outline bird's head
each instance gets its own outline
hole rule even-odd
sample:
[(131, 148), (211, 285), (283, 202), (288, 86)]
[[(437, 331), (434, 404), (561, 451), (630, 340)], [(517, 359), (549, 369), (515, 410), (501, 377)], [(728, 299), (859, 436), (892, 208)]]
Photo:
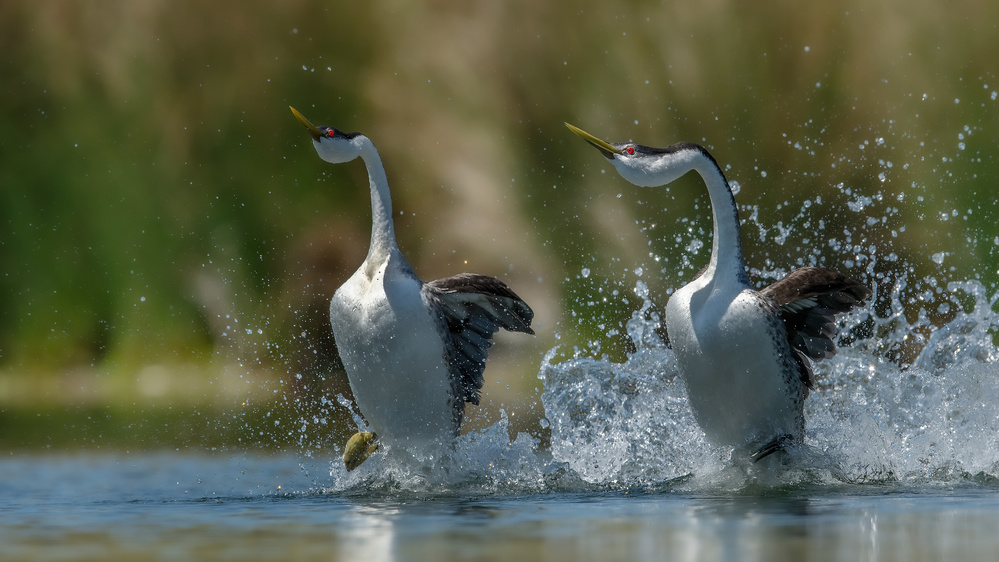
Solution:
[(712, 159), (705, 149), (694, 143), (680, 143), (664, 148), (649, 147), (631, 142), (611, 143), (594, 136), (571, 124), (565, 123), (569, 130), (599, 150), (604, 157), (608, 159), (623, 178), (636, 185), (644, 187), (653, 187), (668, 184), (693, 169), (705, 157)]
[(326, 161), (335, 164), (347, 162), (359, 157), (362, 150), (362, 140), (367, 137), (359, 133), (344, 133), (330, 126), (315, 126), (294, 108), (290, 107), (294, 115), (308, 130), (312, 137), (315, 149), (321, 158)]

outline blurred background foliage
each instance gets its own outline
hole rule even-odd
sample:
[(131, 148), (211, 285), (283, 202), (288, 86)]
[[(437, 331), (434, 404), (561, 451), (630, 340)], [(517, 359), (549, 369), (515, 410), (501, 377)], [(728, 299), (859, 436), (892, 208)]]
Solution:
[[(326, 320), (328, 298), (364, 258), (370, 225), (366, 174), (360, 162), (335, 167), (319, 160), (287, 106), (293, 105), (315, 122), (364, 133), (376, 142), (388, 170), (401, 246), (424, 280), (468, 270), (502, 277), (537, 310), (537, 339), (505, 337), (491, 354), (483, 407), (470, 410), (472, 428), (497, 420), (501, 406), (516, 429), (535, 427), (539, 416), (537, 369), (546, 351), (560, 344), (556, 360), (579, 351), (622, 359), (630, 347), (622, 325), (641, 304), (633, 289), (640, 278), (657, 305), (706, 262), (710, 244), (710, 208), (698, 178), (688, 177), (667, 189), (641, 190), (623, 182), (593, 149), (564, 130), (566, 120), (604, 138), (661, 146), (687, 139), (707, 145), (739, 188), (747, 261), (760, 281), (804, 263), (834, 266), (880, 287), (874, 309), (885, 315), (894, 293), (911, 321), (925, 316), (927, 331), (969, 305), (947, 282), (977, 280), (993, 295), (999, 276), (996, 177), (999, 4), (979, 1), (708, 2), (310, 2), (14, 1), (0, 4), (0, 350), (0, 443), (4, 446), (291, 446), (311, 450), (338, 446), (348, 431), (349, 413), (332, 396), (348, 393)], [(885, 349), (885, 357), (905, 363), (919, 350)]]

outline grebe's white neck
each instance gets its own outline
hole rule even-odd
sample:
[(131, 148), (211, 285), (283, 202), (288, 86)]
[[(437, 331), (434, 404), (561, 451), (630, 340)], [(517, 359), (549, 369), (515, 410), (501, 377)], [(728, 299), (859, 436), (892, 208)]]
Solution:
[(693, 143), (681, 143), (663, 149), (647, 147), (630, 143), (612, 145), (620, 150), (611, 154), (613, 164), (622, 177), (634, 184), (647, 187), (667, 185), (692, 170), (696, 171), (705, 183), (711, 203), (713, 218), (713, 230), (712, 251), (709, 264), (703, 275), (708, 280), (715, 278), (715, 272), (721, 272), (722, 278), (729, 279), (748, 286), (742, 251), (740, 227), (736, 203), (726, 178), (715, 160), (705, 148)]
[(321, 135), (313, 140), (316, 151), (323, 160), (333, 163), (344, 163), (361, 157), (367, 169), (371, 196), (372, 225), (370, 246), (366, 262), (370, 268), (384, 262), (385, 258), (397, 248), (392, 213), (391, 195), (385, 170), (377, 150), (371, 140), (363, 134), (355, 133), (346, 134), (328, 127), (322, 127), (318, 129)]
[(368, 172), (371, 197), (372, 225), (370, 246), (368, 256), (368, 261), (379, 261), (393, 250), (397, 249), (397, 243), (394, 230), (391, 196), (384, 167), (378, 153), (373, 144), (367, 137), (359, 137), (364, 139), (363, 146), (360, 155), (366, 166)]

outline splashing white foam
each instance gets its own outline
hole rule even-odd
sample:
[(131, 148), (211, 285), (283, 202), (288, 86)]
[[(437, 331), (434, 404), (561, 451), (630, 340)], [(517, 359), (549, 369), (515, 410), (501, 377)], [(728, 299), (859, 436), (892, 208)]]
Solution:
[(552, 349), (544, 359), (539, 375), (545, 386), (542, 400), (551, 429), (551, 451), (554, 459), (563, 462), (586, 482), (630, 486), (658, 483), (689, 474), (695, 467), (715, 464), (719, 453), (709, 445), (694, 421), (672, 352), (660, 339), (655, 330), (659, 321), (657, 315), (648, 313), (652, 306), (645, 283), (637, 281), (636, 292), (644, 303), (627, 324), (627, 331), (637, 349), (625, 363), (615, 363), (607, 360), (577, 357), (558, 364), (551, 363), (557, 352)]
[[(547, 357), (540, 374), (545, 383), (544, 408), (552, 426), (552, 453), (588, 482), (631, 486), (661, 483), (691, 472), (702, 485), (719, 485), (719, 478), (738, 487), (752, 481), (852, 483), (883, 482), (925, 484), (989, 480), (999, 475), (999, 369), (992, 334), (999, 323), (985, 289), (977, 282), (948, 284), (950, 291), (961, 291), (973, 300), (971, 307), (934, 332), (912, 365), (906, 368), (884, 358), (884, 351), (913, 336), (925, 323), (924, 314), (911, 326), (899, 310), (891, 310), (886, 319), (875, 319), (870, 311), (857, 311), (841, 320), (841, 335), (873, 321), (884, 329), (842, 347), (836, 357), (816, 364), (817, 387), (806, 402), (807, 445), (783, 460), (776, 472), (743, 466), (736, 477), (729, 467), (740, 464), (705, 441), (687, 405), (671, 351), (653, 337), (657, 317), (645, 318), (649, 302), (629, 321), (629, 332), (638, 350), (622, 365), (599, 359), (574, 358), (554, 366)], [(640, 283), (635, 293), (647, 298)]]
[(905, 485), (949, 485), (957, 481), (972, 482), (999, 479), (999, 364), (991, 333), (999, 323), (983, 286), (974, 282), (951, 284), (948, 289), (967, 293), (974, 305), (934, 332), (912, 365), (906, 368), (884, 358), (886, 348), (912, 336), (923, 320), (910, 325), (897, 310), (877, 320), (868, 311), (856, 311), (841, 320), (841, 335), (875, 319), (874, 335), (841, 346), (838, 356), (816, 364), (817, 387), (806, 401), (807, 444), (778, 461), (751, 465), (732, 458), (730, 450), (709, 444), (693, 418), (671, 349), (657, 336), (658, 319), (643, 281), (636, 282), (636, 292), (644, 301), (626, 326), (636, 349), (624, 363), (579, 356), (553, 364), (559, 348), (548, 352), (538, 374), (544, 385), (542, 401), (551, 432), (550, 449), (541, 450), (538, 439), (522, 432), (511, 442), (506, 415), (489, 428), (461, 436), (455, 445), (427, 452), (421, 460), (382, 449), (357, 470), (348, 474), (339, 461), (332, 462), (330, 492), (426, 495), (499, 494), (634, 488), (739, 489), (752, 485), (899, 483)]

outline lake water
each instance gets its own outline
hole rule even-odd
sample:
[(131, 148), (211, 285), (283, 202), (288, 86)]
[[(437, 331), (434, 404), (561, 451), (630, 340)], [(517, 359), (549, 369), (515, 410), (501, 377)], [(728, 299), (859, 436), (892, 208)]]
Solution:
[(0, 461), (0, 560), (180, 560), (203, 559), (254, 560), (441, 560), (452, 559), (507, 560), (923, 560), (994, 559), (999, 546), (999, 485), (992, 481), (913, 485), (889, 483), (865, 485), (803, 483), (785, 486), (749, 486), (734, 492), (719, 484), (690, 486), (691, 480), (649, 488), (601, 490), (555, 483), (548, 491), (530, 493), (441, 488), (440, 493), (328, 488), (333, 476), (311, 474), (300, 458), (289, 455), (202, 455), (175, 452), (155, 454), (101, 454), (11, 455)]

